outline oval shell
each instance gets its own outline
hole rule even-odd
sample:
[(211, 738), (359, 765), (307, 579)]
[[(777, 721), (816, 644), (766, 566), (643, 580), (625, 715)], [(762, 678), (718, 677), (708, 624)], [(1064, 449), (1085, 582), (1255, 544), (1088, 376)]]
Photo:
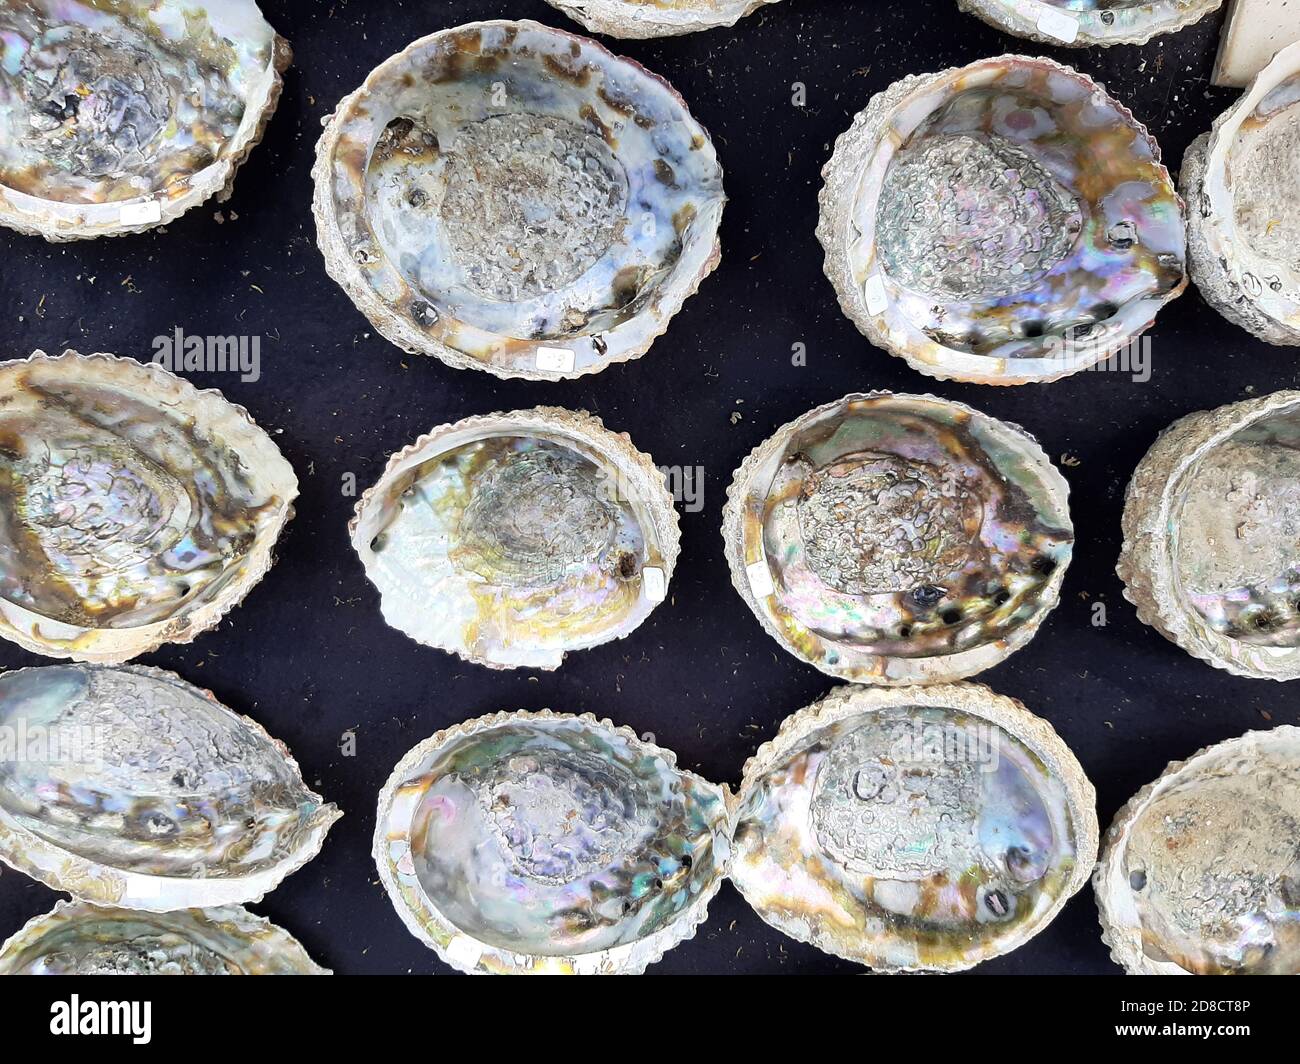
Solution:
[(33, 920), (0, 947), (0, 975), (327, 975), (332, 973), (314, 963), (300, 944), (284, 930), (238, 906), (165, 913), (148, 913), (61, 901), (52, 912)]
[(1154, 140), (1130, 112), (1084, 74), (1046, 59), (1004, 55), (943, 73), (906, 78), (875, 97), (838, 142), (824, 173), (819, 236), (826, 251), (825, 267), (845, 312), (871, 341), (930, 377), (1003, 385), (1051, 381), (1088, 368), (1123, 350), (1153, 323), (1158, 310), (1186, 287), (1184, 210)]
[(1251, 733), (1198, 752), (1187, 761), (1171, 763), (1158, 780), (1141, 790), (1120, 812), (1107, 834), (1094, 880), (1104, 937), (1114, 960), (1130, 974), (1300, 974), (1300, 834), (1300, 728), (1287, 726)]
[(1122, 44), (1145, 44), (1157, 35), (1175, 32), (1195, 23), (1220, 7), (1224, 0), (958, 0), (959, 7), (1007, 33), (1042, 43), (1058, 46), (1089, 47)]
[(392, 458), (379, 482), (361, 498), (351, 530), (353, 546), (382, 597), (381, 608), (388, 623), (420, 642), (494, 668), (558, 668), (567, 651), (588, 648), (629, 635), (665, 597), (678, 554), (680, 534), (673, 499), (652, 460), (587, 413), (541, 408), (465, 419), (438, 428)]
[(723, 532), (734, 584), (765, 629), (791, 653), (831, 676), (860, 683), (905, 684), (963, 679), (997, 663), (1028, 642), (1057, 601), (1074, 543), (1066, 483), (1034, 439), (1021, 429), (942, 398), (875, 392), (829, 403), (783, 427), (750, 455), (734, 476), (724, 513)]
[(158, 366), (102, 354), (85, 356), (69, 351), (57, 358), (38, 352), (26, 360), (0, 363), (0, 592), (0, 635), (34, 653), (89, 662), (120, 663), (169, 643), (187, 643), (214, 626), (259, 582), (272, 563), (274, 543), (292, 514), (298, 479), (269, 436), (216, 391), (201, 391)]
[(211, 197), (228, 198), (237, 171), (260, 140), (278, 102), (291, 51), (250, 0), (203, 3), (196, 0), (153, 0), (146, 4), (93, 0), (16, 0), (0, 8), (0, 224), (57, 242), (139, 232), (170, 222)]
[(1140, 618), (1196, 657), (1238, 675), (1288, 681), (1300, 675), (1300, 391), (1285, 391), (1181, 418), (1168, 428), (1140, 463), (1128, 487), (1123, 522), (1125, 541), (1117, 569)]
[(374, 852), (382, 881), (406, 926), (456, 970), (481, 974), (637, 974), (696, 931), (725, 872), (729, 854), (729, 823), (725, 790), (677, 768), (675, 756), (606, 721), (544, 712), (489, 715), (441, 732), (417, 746), (399, 764), (381, 794)]
[(723, 207), (722, 173), (711, 140), (670, 85), (630, 60), (617, 58), (593, 41), (528, 22), (484, 22), (444, 31), (416, 42), (375, 70), (360, 89), (341, 102), (317, 149), (315, 215), (327, 269), (382, 335), (407, 352), (434, 355), (455, 368), (477, 368), (498, 376), (550, 380), (577, 377), (644, 354), (719, 261), (718, 229)]
[(716, 28), (733, 26), (742, 18), (779, 0), (547, 0), (551, 4), (582, 25), (589, 31), (620, 38), (637, 39), (679, 35)]
[(59, 665), (0, 674), (0, 824), (0, 860), (50, 886), (95, 904), (156, 912), (255, 902), (315, 856), (339, 811), (305, 788), (296, 762), (259, 725), (228, 710), (207, 693), (162, 670), (136, 666)]
[(795, 939), (880, 971), (957, 971), (1008, 952), (1041, 931), (1086, 881), (1096, 858), (1098, 833), (1094, 791), (1073, 755), (1048, 724), (1015, 702), (976, 684), (901, 689), (841, 688), (784, 722), (779, 735), (747, 763), (736, 814), (731, 879), (765, 921)]
[(1281, 50), (1252, 83), (1237, 104), (1217, 120), (1211, 133), (1198, 137), (1187, 151), (1181, 177), (1183, 193), (1189, 205), (1189, 247), (1191, 276), (1207, 301), (1229, 320), (1268, 343), (1300, 346), (1300, 207), (1297, 202), (1294, 152), (1300, 132), (1300, 43)]

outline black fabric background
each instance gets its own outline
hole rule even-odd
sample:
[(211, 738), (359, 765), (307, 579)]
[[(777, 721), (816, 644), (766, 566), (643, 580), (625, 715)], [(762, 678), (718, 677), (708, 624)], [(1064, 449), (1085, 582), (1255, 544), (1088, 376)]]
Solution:
[[(670, 78), (713, 134), (728, 172), (723, 265), (645, 358), (572, 383), (503, 382), (402, 353), (380, 338), (323, 271), (310, 210), (310, 170), (321, 120), (378, 63), (420, 35), (478, 18), (525, 17), (574, 28), (542, 0), (263, 0), (270, 20), (295, 45), (296, 61), (267, 139), (240, 175), (232, 203), (199, 208), (163, 233), (60, 247), (0, 230), (0, 350), (7, 359), (68, 347), (148, 358), (159, 333), (262, 335), (263, 379), (247, 385), (228, 375), (194, 377), (248, 408), (294, 462), (304, 490), (273, 571), (216, 631), (143, 660), (175, 671), (261, 722), (296, 754), (308, 781), (346, 811), (320, 857), (255, 908), (296, 934), (319, 962), (343, 973), (445, 972), (435, 956), (407, 933), (381, 889), (369, 854), (376, 795), (401, 754), (436, 729), (488, 712), (523, 708), (591, 712), (651, 733), (707, 778), (736, 785), (744, 762), (786, 716), (825, 693), (831, 682), (772, 643), (731, 588), (718, 528), (731, 470), (775, 428), (819, 404), (856, 390), (932, 391), (1026, 426), (1063, 467), (1072, 487), (1078, 546), (1060, 605), (1028, 648), (979, 678), (1052, 721), (1096, 782), (1102, 822), (1171, 760), (1249, 729), (1300, 721), (1300, 688), (1232, 677), (1195, 661), (1138, 622), (1115, 577), (1124, 484), (1161, 429), (1182, 414), (1297, 384), (1296, 352), (1270, 348), (1223, 321), (1192, 290), (1163, 313), (1154, 332), (1152, 380), (1091, 371), (1051, 385), (1004, 389), (930, 381), (870, 345), (839, 312), (814, 234), (821, 166), (852, 115), (895, 79), (1009, 51), (1050, 54), (1099, 78), (1158, 136), (1170, 165), (1237, 95), (1208, 85), (1221, 17), (1142, 48), (1058, 52), (1008, 37), (957, 11), (954, 0), (787, 0), (729, 30), (657, 42), (615, 42), (616, 49)], [(418, 645), (382, 623), (375, 594), (348, 545), (346, 527), (355, 501), (341, 492), (345, 473), (368, 487), (392, 453), (440, 422), (543, 403), (590, 409), (663, 464), (706, 466), (704, 512), (683, 515), (684, 553), (666, 602), (630, 640), (572, 657), (556, 674), (492, 673)], [(769, 930), (726, 885), (697, 938), (672, 952), (652, 972), (819, 973), (856, 970)], [(1100, 939), (1091, 891), (1086, 889), (1028, 946), (978, 969), (982, 973), (1115, 973)], [(52, 906), (57, 896), (7, 867), (0, 875), (0, 939)], [(5, 643), (0, 667), (43, 664)], [(341, 756), (340, 737), (355, 730), (357, 757)], [(807, 107), (791, 106), (793, 82), (807, 84)], [(807, 366), (791, 365), (793, 344), (806, 344)], [(1108, 625), (1093, 627), (1093, 604), (1104, 603)]]

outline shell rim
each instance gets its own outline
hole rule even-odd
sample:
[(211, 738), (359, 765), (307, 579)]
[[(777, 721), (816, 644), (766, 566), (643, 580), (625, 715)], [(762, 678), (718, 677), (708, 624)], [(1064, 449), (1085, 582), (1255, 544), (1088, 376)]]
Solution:
[[(357, 539), (360, 528), (371, 507), (380, 504), (391, 483), (417, 456), (439, 445), (446, 437), (484, 429), (482, 439), (503, 435), (512, 429), (550, 432), (585, 444), (621, 473), (630, 471), (643, 489), (644, 505), (663, 554), (666, 593), (680, 557), (681, 530), (676, 505), (650, 455), (636, 447), (629, 435), (607, 428), (599, 417), (582, 410), (541, 406), (515, 411), (472, 416), (436, 427), (391, 456), (378, 480), (359, 498), (348, 526), (349, 540), (371, 583), (380, 594), (382, 615), (385, 592), (376, 582), (371, 572), (372, 557), (368, 544)], [(504, 664), (475, 654), (464, 645), (441, 645), (388, 624), (419, 644), (452, 654), (463, 661), (501, 671), (532, 666)], [(590, 649), (630, 637), (642, 625), (638, 625), (626, 632), (559, 652), (542, 671), (558, 670), (569, 653)], [(657, 602), (641, 624), (661, 605)], [(429, 459), (446, 452), (434, 451)]]
[[(675, 272), (659, 291), (664, 298), (656, 302), (660, 309), (654, 314), (649, 306), (620, 327), (645, 319), (655, 322), (643, 341), (622, 350), (612, 350), (597, 362), (567, 372), (536, 369), (537, 349), (553, 346), (558, 342), (511, 338), (532, 356), (527, 365), (498, 365), (465, 353), (427, 335), (405, 313), (385, 302), (366, 280), (342, 239), (338, 218), (339, 206), (330, 187), (334, 156), (347, 117), (391, 65), (396, 66), (441, 37), (482, 28), (520, 27), (573, 40), (605, 54), (614, 62), (626, 65), (636, 77), (648, 78), (662, 86), (681, 109), (681, 113), (717, 156), (711, 134), (692, 114), (684, 98), (670, 82), (629, 57), (617, 55), (596, 40), (527, 19), (498, 19), (473, 22), (441, 30), (417, 39), (375, 67), (356, 90), (344, 97), (324, 122), (324, 131), (316, 144), (316, 158), (311, 173), (313, 185), (313, 216), (327, 274), (342, 288), (354, 305), (381, 335), (400, 350), (410, 354), (431, 356), (456, 370), (479, 370), (498, 378), (549, 381), (577, 379), (644, 356), (668, 330), (672, 321), (721, 263), (721, 223), (726, 204), (725, 192), (720, 195), (710, 243), (708, 234), (700, 237), (702, 265), (694, 275)], [(719, 182), (726, 178), (721, 159), (717, 158)]]
[(624, 39), (642, 39), (683, 35), (691, 33), (733, 27), (742, 19), (780, 0), (730, 0), (727, 11), (698, 11), (630, 5), (624, 0), (546, 0), (550, 4), (589, 31)]
[[(239, 171), (263, 139), (282, 97), (285, 74), (292, 65), (294, 56), (290, 42), (275, 31), (256, 3), (255, 6), (273, 36), (269, 61), (244, 106), (255, 115), (253, 122), (241, 128), (229, 142), (228, 149), (221, 157), (185, 178), (185, 193), (173, 199), (155, 192), (114, 203), (118, 208), (155, 202), (161, 207), (161, 218), (157, 221), (97, 225), (86, 222), (64, 224), (48, 221), (41, 216), (43, 204), (59, 202), (37, 197), (0, 185), (0, 225), (29, 236), (37, 236), (56, 243), (140, 234), (165, 226), (212, 199), (222, 203), (230, 197)], [(35, 211), (19, 209), (11, 199), (16, 196), (33, 204)]]
[[(275, 549), (295, 514), (294, 504), (301, 490), (295, 471), (269, 432), (258, 425), (246, 408), (227, 399), (219, 389), (202, 389), (158, 364), (103, 352), (84, 354), (70, 348), (59, 355), (49, 355), (39, 349), (26, 358), (0, 361), (0, 379), (8, 371), (29, 365), (60, 366), (95, 360), (139, 374), (140, 386), (156, 387), (180, 396), (180, 401), (193, 411), (216, 410), (229, 413), (248, 428), (252, 435), (261, 435), (283, 465), (274, 477), (284, 476), (287, 489), (277, 519), (245, 558), (245, 574), (207, 605), (177, 618), (124, 629), (83, 629), (89, 633), (107, 632), (140, 633), (143, 638), (138, 649), (94, 652), (64, 649), (59, 643), (37, 640), (0, 619), (0, 637), (42, 657), (91, 664), (124, 664), (167, 644), (186, 645), (212, 630), (260, 584), (275, 563)], [(9, 604), (35, 617), (41, 616), (16, 604)]]
[[(1102, 10), (1076, 12), (1031, 0), (957, 0), (961, 9), (994, 27), (1014, 36), (1057, 47), (1085, 48), (1094, 46), (1109, 47), (1122, 44), (1145, 45), (1157, 36), (1177, 32), (1193, 25), (1220, 8), (1224, 0), (1191, 0), (1187, 4), (1173, 0), (1150, 0), (1139, 7), (1114, 13), (1126, 16), (1135, 26), (1108, 26), (1101, 18)], [(1039, 18), (1048, 13), (1068, 13), (1078, 20), (1078, 37), (1070, 43), (1039, 29)]]
[(998, 64), (1040, 66), (1074, 80), (1100, 95), (1150, 148), (1153, 164), (1172, 195), (1186, 229), (1187, 208), (1166, 165), (1158, 141), (1128, 107), (1107, 92), (1104, 85), (1083, 72), (1048, 58), (1006, 53), (930, 74), (909, 75), (875, 94), (836, 140), (832, 155), (823, 168), (817, 236), (825, 252), (823, 270), (834, 287), (843, 312), (875, 347), (903, 360), (917, 372), (936, 379), (1001, 386), (1052, 383), (1105, 361), (1152, 327), (1160, 310), (1185, 292), (1189, 281), (1186, 267), (1180, 282), (1172, 291), (1147, 298), (1153, 307), (1146, 323), (1112, 339), (1072, 341), (1067, 345), (1068, 358), (1045, 357), (1008, 359), (963, 352), (934, 342), (935, 361), (928, 361), (914, 351), (893, 343), (876, 324), (881, 315), (871, 315), (853, 273), (849, 254), (852, 207), (861, 184), (864, 165), (884, 137), (889, 120), (911, 96), (985, 66)]
[[(1236, 279), (1228, 264), (1240, 246), (1235, 219), (1229, 227), (1223, 224), (1236, 205), (1233, 192), (1223, 177), (1238, 131), (1264, 97), (1290, 77), (1300, 78), (1300, 42), (1283, 48), (1253, 77), (1238, 99), (1216, 119), (1210, 131), (1194, 139), (1185, 154), (1181, 176), (1183, 199), (1196, 206), (1188, 210), (1189, 272), (1205, 300), (1224, 317), (1263, 341), (1280, 346), (1300, 346), (1300, 324), (1291, 323), (1273, 311), (1283, 302), (1291, 304), (1293, 322), (1300, 313), (1300, 286), (1296, 286), (1290, 299), (1275, 298), (1266, 284), (1254, 296)], [(1209, 187), (1215, 177), (1215, 189)]]
[[(643, 938), (607, 950), (563, 956), (536, 956), (482, 943), (443, 916), (416, 877), (413, 885), (422, 904), (418, 910), (404, 900), (389, 853), (389, 828), (395, 794), (409, 780), (419, 764), (453, 742), (487, 732), (512, 722), (554, 721), (578, 723), (610, 732), (649, 754), (662, 759), (669, 768), (703, 788), (716, 792), (723, 809), (720, 831), (731, 840), (731, 794), (725, 785), (715, 784), (678, 765), (676, 753), (642, 739), (629, 727), (616, 725), (591, 713), (571, 714), (544, 709), (539, 711), (503, 711), (482, 716), (442, 729), (419, 743), (403, 756), (380, 791), (372, 854), (389, 901), (412, 935), (434, 951), (443, 962), (462, 974), (486, 974), (482, 962), (486, 957), (511, 974), (529, 974), (536, 968), (570, 969), (587, 974), (640, 974), (678, 945), (693, 938), (708, 916), (707, 910), (728, 874), (729, 860), (716, 867), (712, 882), (664, 928)], [(462, 939), (480, 951), (478, 964), (468, 964), (450, 946)], [(437, 932), (446, 936), (448, 945), (441, 944)]]
[(762, 607), (749, 582), (744, 556), (745, 505), (755, 471), (783, 445), (782, 438), (804, 423), (855, 401), (889, 399), (929, 402), (967, 413), (1017, 435), (1040, 452), (1048, 490), (1059, 498), (1068, 516), (1070, 485), (1032, 434), (1015, 423), (1001, 420), (965, 404), (927, 393), (902, 393), (878, 390), (864, 393), (853, 393), (822, 405), (777, 428), (747, 456), (734, 473), (723, 510), (722, 534), (733, 585), (768, 635), (790, 655), (830, 677), (863, 686), (904, 687), (928, 683), (950, 683), (974, 676), (1006, 659), (1031, 641), (1057, 605), (1070, 559), (1055, 568), (1043, 590), (1040, 607), (1034, 618), (1016, 627), (1008, 637), (949, 654), (907, 659), (872, 654), (872, 662), (906, 662), (904, 675), (897, 678), (856, 678), (857, 669), (839, 668), (810, 660), (793, 648)]
[[(316, 963), (300, 941), (280, 925), (239, 905), (226, 905), (201, 909), (179, 909), (153, 915), (187, 915), (197, 924), (231, 923), (242, 933), (255, 929), (265, 932), (264, 943), (302, 969), (290, 974), (320, 976), (334, 975), (333, 971)], [(79, 917), (96, 911), (106, 913), (119, 912), (137, 917), (144, 911), (97, 905), (84, 901), (60, 899), (52, 910), (33, 917), (0, 944), (0, 975), (11, 954), (27, 947), (27, 939), (37, 937), (60, 926), (70, 926)]]
[(1108, 947), (1112, 961), (1131, 975), (1192, 975), (1174, 962), (1161, 963), (1146, 957), (1132, 940), (1132, 934), (1123, 934), (1124, 926), (1112, 906), (1107, 880), (1116, 877), (1118, 861), (1126, 848), (1129, 831), (1155, 793), (1183, 772), (1197, 769), (1199, 761), (1233, 747), (1251, 742), (1258, 744), (1278, 734), (1300, 742), (1300, 726), (1280, 725), (1272, 729), (1252, 729), (1240, 735), (1203, 747), (1184, 759), (1171, 761), (1157, 777), (1134, 794), (1117, 812), (1102, 841), (1101, 851), (1092, 878), (1103, 942)]
[[(866, 965), (879, 973), (964, 971), (1019, 948), (1044, 929), (1058, 916), (1061, 910), (1088, 882), (1096, 861), (1100, 835), (1095, 789), (1077, 757), (1048, 720), (1033, 713), (1018, 699), (1003, 695), (980, 683), (960, 682), (890, 688), (843, 685), (783, 720), (776, 737), (764, 743), (745, 764), (742, 781), (736, 796), (733, 830), (739, 826), (740, 810), (759, 780), (809, 736), (834, 723), (889, 708), (916, 706), (961, 712), (988, 721), (1028, 748), (1064, 786), (1067, 810), (1075, 836), (1075, 868), (1058, 897), (1037, 921), (1015, 925), (1016, 933), (1008, 936), (1006, 945), (980, 959), (939, 966), (872, 964), (865, 954), (857, 956), (830, 950), (823, 944), (783, 926), (771, 924), (783, 934), (845, 960)], [(735, 871), (735, 848), (733, 844), (731, 880), (759, 917), (769, 923), (765, 914), (751, 901)]]
[(1234, 675), (1282, 681), (1300, 678), (1300, 647), (1279, 648), (1254, 645), (1219, 634), (1197, 619), (1192, 609), (1180, 605), (1181, 590), (1168, 532), (1175, 516), (1176, 492), (1208, 453), (1243, 430), (1282, 411), (1300, 410), (1300, 390), (1282, 390), (1268, 395), (1186, 415), (1165, 428), (1140, 462), (1127, 486), (1122, 523), (1124, 542), (1116, 567), (1125, 598), (1136, 607), (1138, 618), (1194, 657)]
[[(5, 672), (5, 676), (40, 673), (44, 668), (69, 668), (128, 673), (164, 683), (180, 685), (230, 717), (231, 721), (265, 742), (282, 757), (316, 807), (303, 846), (285, 861), (255, 874), (222, 878), (163, 876), (134, 873), (105, 865), (49, 842), (13, 821), (9, 814), (0, 807), (0, 862), (56, 891), (68, 893), (76, 900), (98, 908), (114, 908), (158, 913), (190, 908), (208, 908), (256, 903), (319, 855), (331, 827), (344, 813), (307, 787), (299, 765), (284, 743), (272, 736), (260, 723), (229, 708), (209, 690), (190, 683), (174, 672), (150, 666), (78, 663), (61, 665), (29, 667)], [(118, 892), (118, 897), (93, 897), (69, 884), (95, 882), (106, 892)], [(193, 894), (189, 904), (169, 904), (162, 901), (170, 885), (184, 894)], [(143, 896), (132, 893), (144, 887)]]

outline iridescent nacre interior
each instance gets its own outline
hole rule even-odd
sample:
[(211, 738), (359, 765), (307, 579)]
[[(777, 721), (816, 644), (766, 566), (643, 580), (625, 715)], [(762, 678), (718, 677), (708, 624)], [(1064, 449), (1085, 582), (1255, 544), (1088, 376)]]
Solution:
[(1071, 558), (1073, 535), (1064, 493), (1044, 455), (1026, 435), (964, 407), (920, 396), (856, 397), (820, 410), (782, 431), (780, 443), (749, 480), (744, 532), (747, 559), (764, 558), (775, 591), (759, 604), (793, 648), (812, 661), (851, 673), (874, 656), (919, 659), (954, 654), (1007, 639), (1021, 626), (1038, 622), (1053, 603), (1060, 570)]
[(252, 92), (260, 87), (272, 62), (275, 35), (251, 0), (223, 0), (218, 4), (181, 0), (9, 0), (0, 7), (0, 185), (40, 199), (75, 204), (118, 202), (152, 194), (179, 194), (190, 177), (224, 156), (243, 125)]
[(1112, 915), (1130, 913), (1136, 918), (1142, 952), (1151, 962), (1170, 963), (1195, 974), (1300, 974), (1300, 743), (1293, 728), (1255, 734), (1210, 750), (1191, 760), (1155, 788), (1120, 838), (1118, 888), (1126, 897), (1112, 900)]
[[(8, 748), (0, 759), (0, 817), (59, 851), (95, 866), (149, 876), (210, 879), (254, 876), (293, 861), (313, 834), (336, 815), (305, 788), (296, 767), (269, 737), (188, 684), (158, 670), (69, 665), (0, 674), (0, 743)], [(11, 835), (0, 855), (25, 869), (26, 855), (6, 848), (23, 844)]]
[[(340, 116), (340, 143), (333, 153), (333, 194), (343, 240), (363, 279), (385, 304), (432, 340), (495, 365), (510, 365), (532, 341), (586, 340), (573, 351), (579, 368), (620, 353), (620, 340), (608, 335), (649, 310), (653, 316), (692, 289), (714, 244), (723, 201), (720, 166), (708, 137), (667, 84), (589, 41), (530, 23), (483, 23), (449, 31), (420, 42), (378, 69)], [(647, 346), (661, 325), (629, 342)]]
[(863, 232), (873, 236), (874, 250), (889, 286), (891, 337), (901, 345), (930, 341), (948, 350), (999, 358), (1045, 358), (1059, 353), (1068, 369), (1067, 341), (1131, 336), (1184, 281), (1185, 236), (1181, 205), (1153, 144), (1122, 107), (1076, 73), (1051, 64), (1008, 58), (984, 62), (957, 72), (905, 100), (893, 116), (889, 136), (881, 146), (888, 163), (876, 185), (876, 168), (860, 192)]
[(526, 957), (577, 957), (634, 943), (666, 930), (708, 899), (728, 860), (727, 813), (722, 790), (680, 771), (660, 753), (607, 726), (576, 718), (510, 720), (436, 748), (399, 789), (398, 805), (409, 810), (409, 823), (387, 823), (390, 853), (400, 869), (400, 852), (409, 846), (412, 872), (402, 880), (454, 929), (480, 943)]
[(1300, 74), (1283, 80), (1260, 99), (1250, 114), (1241, 119), (1224, 160), (1224, 185), (1232, 197), (1230, 206), (1237, 231), (1232, 244), (1235, 271), (1247, 296), (1254, 299), (1266, 288), (1300, 300), (1300, 181), (1294, 161), (1300, 149)]
[(162, 913), (148, 913), (78, 904), (62, 906), (7, 943), (0, 955), (0, 975), (88, 976), (115, 975), (272, 975), (325, 974), (289, 935), (242, 909), (232, 907)]
[(651, 565), (666, 574), (664, 551), (646, 511), (647, 504), (599, 453), (577, 440), (543, 433), (511, 434), (504, 426), (499, 433), (480, 432), (443, 445), (433, 444), (397, 475), (387, 478), (365, 504), (362, 522), (368, 541), (360, 544), (368, 573), (384, 596), (384, 613), (391, 623), (423, 642), (501, 666), (557, 664), (564, 651), (596, 645), (635, 629), (654, 607), (642, 574)]
[(1255, 420), (1209, 450), (1186, 472), (1176, 486), (1170, 518), (1172, 559), (1180, 596), (1211, 630), (1230, 639), (1263, 647), (1300, 648), (1300, 413), (1289, 407)]
[(877, 968), (942, 970), (964, 968), (1013, 948), (1035, 931), (1070, 885), (1079, 856), (1065, 789), (1030, 748), (1002, 728), (970, 714), (943, 708), (901, 705), (845, 717), (809, 735), (746, 786), (737, 815), (731, 878), (764, 919), (797, 939)]
[[(36, 629), (46, 620), (69, 626), (67, 650), (77, 652), (77, 631), (138, 629), (187, 617), (240, 590), (251, 577), (248, 559), (274, 541), (289, 514), (297, 479), (272, 442), (237, 410), (127, 360), (67, 357), (8, 364), (0, 370), (0, 597), (25, 613)], [(26, 627), (7, 612), (11, 624)]]

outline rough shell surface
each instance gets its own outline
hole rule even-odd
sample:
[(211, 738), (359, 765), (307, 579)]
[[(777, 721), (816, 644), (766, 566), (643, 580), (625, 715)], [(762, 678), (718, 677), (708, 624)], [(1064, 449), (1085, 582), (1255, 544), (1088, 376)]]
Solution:
[(313, 962), (299, 942), (282, 929), (240, 907), (183, 910), (167, 914), (107, 908), (83, 903), (60, 902), (52, 912), (34, 919), (0, 947), (0, 975), (327, 975), (332, 973)]
[(216, 391), (200, 391), (161, 367), (103, 354), (85, 356), (69, 351), (56, 358), (37, 351), (31, 358), (0, 365), (0, 635), (37, 654), (98, 663), (122, 663), (169, 642), (187, 643), (214, 626), (259, 582), (273, 562), (273, 546), (292, 514), (298, 479), (269, 436)]
[(1224, 0), (958, 0), (959, 7), (1010, 34), (1053, 46), (1089, 47), (1122, 44), (1145, 44), (1155, 36), (1174, 32), (1190, 26), (1221, 7)]
[(679, 35), (722, 27), (733, 27), (740, 19), (780, 0), (547, 0), (551, 4), (582, 25), (589, 31), (626, 39), (638, 39)]
[(373, 71), (363, 86), (341, 103), (317, 146), (314, 211), (327, 269), (379, 331), (400, 348), (503, 377), (553, 380), (580, 376), (643, 355), (719, 261), (718, 229), (724, 204), (721, 167), (709, 136), (668, 83), (629, 60), (615, 57), (596, 42), (529, 22), (486, 22), (457, 27), (420, 40)]
[(1080, 72), (1045, 59), (1004, 55), (937, 74), (908, 77), (875, 97), (839, 141), (825, 170), (818, 235), (826, 251), (825, 267), (845, 312), (871, 341), (929, 376), (1002, 386), (1055, 380), (1094, 365), (1125, 349), (1186, 286), (1184, 211), (1155, 141), (1131, 113)]
[(734, 476), (724, 513), (723, 533), (734, 585), (770, 635), (796, 656), (834, 677), (860, 683), (899, 685), (963, 679), (991, 666), (1026, 644), (1055, 604), (1074, 547), (1066, 482), (1032, 437), (1021, 429), (941, 398), (876, 392), (832, 402), (786, 425), (753, 452)]
[(1071, 752), (1048, 724), (1017, 703), (979, 685), (962, 684), (899, 689), (841, 688), (785, 721), (776, 740), (764, 745), (746, 766), (735, 818), (731, 879), (763, 919), (789, 936), (880, 971), (960, 971), (1020, 946), (1049, 923), (1086, 881), (1096, 859), (1098, 835), (1094, 790)]
[(1124, 547), (1116, 568), (1141, 619), (1196, 657), (1237, 675), (1284, 680), (1300, 678), (1300, 391), (1287, 391), (1187, 416), (1170, 426), (1141, 461), (1128, 487), (1123, 520)]
[(1240, 101), (1217, 120), (1212, 131), (1194, 140), (1185, 157), (1181, 178), (1183, 193), (1189, 205), (1189, 257), (1191, 276), (1207, 301), (1229, 320), (1269, 343), (1300, 346), (1300, 210), (1295, 161), (1300, 148), (1300, 43), (1283, 49), (1249, 86)]
[(1171, 763), (1159, 779), (1141, 790), (1120, 812), (1107, 833), (1094, 881), (1104, 937), (1115, 961), (1130, 974), (1300, 974), (1300, 832), (1300, 728), (1287, 726), (1251, 733), (1201, 751), (1185, 762)]
[(0, 831), (0, 859), (51, 887), (98, 905), (158, 912), (255, 902), (315, 856), (339, 811), (308, 790), (287, 750), (253, 721), (237, 716), (209, 694), (164, 671), (138, 666), (59, 665), (0, 674)]
[(417, 746), (398, 765), (380, 797), (374, 855), (384, 884), (407, 927), (456, 970), (479, 974), (636, 974), (695, 932), (722, 880), (729, 858), (729, 819), (726, 791), (676, 767), (675, 756), (606, 721), (544, 712), (492, 715), (441, 732)]
[(139, 232), (170, 222), (211, 197), (227, 198), (239, 168), (260, 140), (282, 93), (282, 74), (293, 58), (287, 42), (277, 36), (252, 0), (224, 0), (219, 4), (180, 0), (16, 0), (0, 7), (0, 224), (51, 240), (64, 241)]
[(383, 476), (360, 500), (351, 530), (353, 545), (382, 598), (381, 607), (388, 623), (422, 643), (494, 668), (557, 668), (568, 651), (588, 648), (631, 634), (665, 597), (679, 551), (679, 521), (664, 478), (649, 457), (589, 414), (545, 407), (468, 419), (436, 429), (391, 459)]

